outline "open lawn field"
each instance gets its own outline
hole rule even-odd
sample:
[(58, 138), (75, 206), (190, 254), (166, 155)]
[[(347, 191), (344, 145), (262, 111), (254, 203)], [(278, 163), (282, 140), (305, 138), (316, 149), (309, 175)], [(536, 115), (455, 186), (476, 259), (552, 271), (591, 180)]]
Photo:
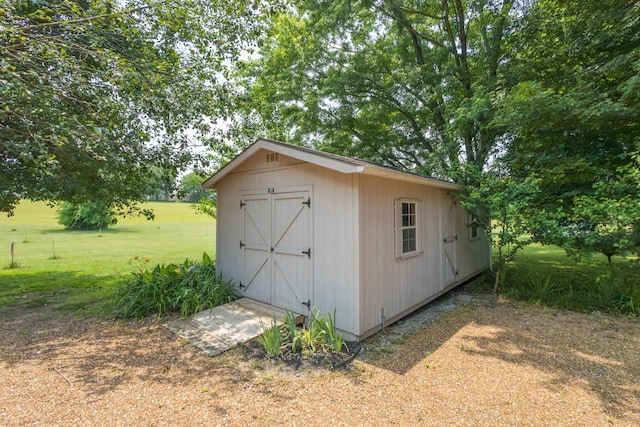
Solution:
[[(12, 217), (0, 216), (0, 307), (20, 303), (33, 306), (53, 304), (64, 310), (89, 310), (98, 312), (106, 308), (101, 304), (107, 301), (113, 288), (135, 268), (170, 262), (179, 263), (186, 258), (200, 259), (204, 251), (213, 257), (215, 253), (215, 220), (192, 209), (190, 204), (171, 202), (154, 202), (144, 205), (155, 211), (155, 220), (149, 221), (142, 217), (120, 218), (115, 226), (99, 231), (66, 231), (57, 222), (54, 209), (43, 203), (22, 202)], [(19, 266), (12, 269), (8, 268), (11, 262), (10, 247), (14, 242), (14, 261)]]

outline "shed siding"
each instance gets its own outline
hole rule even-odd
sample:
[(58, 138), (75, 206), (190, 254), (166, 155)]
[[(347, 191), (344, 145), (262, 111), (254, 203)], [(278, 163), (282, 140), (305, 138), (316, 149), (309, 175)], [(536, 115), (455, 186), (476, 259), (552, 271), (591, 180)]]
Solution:
[[(453, 199), (443, 190), (416, 184), (368, 176), (362, 176), (360, 189), (361, 253), (360, 337), (381, 326), (383, 309), (386, 320), (392, 319), (429, 300), (447, 288), (486, 268), (488, 260), (486, 240), (468, 241), (466, 228), (467, 214), (458, 204), (455, 210), (455, 226), (459, 236), (456, 246), (459, 273), (457, 278), (443, 269), (447, 266), (444, 253), (445, 218), (451, 211), (448, 206)], [(396, 258), (394, 251), (394, 228), (395, 224), (394, 201), (401, 198), (415, 199), (420, 202), (419, 222), (419, 243), (422, 254), (404, 259)]]
[(458, 281), (462, 280), (477, 273), (479, 271), (483, 271), (489, 268), (491, 261), (491, 247), (485, 232), (479, 228), (479, 237), (470, 241), (468, 228), (469, 224), (468, 212), (461, 208), (456, 211), (456, 216), (458, 235), (458, 264), (459, 272)]
[[(269, 188), (276, 193), (302, 187), (311, 191), (312, 303), (323, 313), (336, 311), (336, 327), (344, 333), (346, 339), (364, 338), (381, 327), (383, 313), (387, 322), (391, 322), (428, 302), (444, 292), (487, 268), (490, 260), (490, 247), (482, 231), (479, 239), (468, 240), (468, 215), (447, 191), (412, 179), (403, 180), (393, 176), (369, 174), (353, 168), (328, 168), (326, 162), (311, 163), (283, 155), (267, 157), (272, 151), (260, 148), (225, 171), (219, 180), (212, 182), (218, 190), (217, 265), (224, 278), (238, 282), (242, 267), (240, 195), (247, 192), (266, 193)], [(409, 199), (419, 201), (419, 255), (399, 259), (395, 252), (395, 200)], [(457, 234), (454, 244), (447, 245), (443, 239)], [(452, 252), (446, 258), (445, 247)]]
[(225, 279), (237, 280), (241, 277), (240, 220), (239, 210), (240, 194), (248, 190), (264, 191), (271, 187), (277, 192), (283, 188), (308, 185), (312, 186), (312, 201), (313, 219), (312, 232), (313, 280), (312, 303), (323, 313), (336, 311), (336, 328), (345, 331), (358, 331), (359, 327), (357, 284), (359, 280), (358, 257), (359, 246), (357, 216), (358, 208), (355, 182), (357, 176), (339, 173), (307, 163), (299, 164), (284, 156), (280, 155), (280, 167), (271, 168), (263, 167), (265, 156), (258, 155), (248, 160), (252, 167), (238, 169), (218, 183), (217, 260), (218, 268)]

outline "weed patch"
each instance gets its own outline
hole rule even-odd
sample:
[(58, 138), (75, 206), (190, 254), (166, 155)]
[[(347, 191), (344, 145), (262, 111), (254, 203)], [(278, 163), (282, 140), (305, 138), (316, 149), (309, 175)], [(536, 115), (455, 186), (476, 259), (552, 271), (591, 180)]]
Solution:
[(640, 278), (637, 261), (627, 261), (610, 264), (601, 262), (588, 263), (573, 260), (561, 254), (553, 257), (547, 254), (545, 256), (527, 257), (511, 266), (508, 273), (509, 278), (503, 292), (506, 297), (569, 310), (583, 312), (601, 311), (632, 316), (640, 316)]

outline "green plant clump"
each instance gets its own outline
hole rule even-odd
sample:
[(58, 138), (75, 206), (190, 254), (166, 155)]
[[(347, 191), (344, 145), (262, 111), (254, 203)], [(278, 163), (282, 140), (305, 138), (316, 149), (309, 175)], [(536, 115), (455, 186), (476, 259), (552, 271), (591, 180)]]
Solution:
[(258, 342), (265, 350), (270, 357), (279, 357), (282, 353), (283, 346), (284, 344), (284, 340), (279, 326), (274, 318), (271, 322), (271, 324), (268, 328), (263, 325), (263, 334), (258, 338)]
[(141, 269), (133, 273), (133, 278), (117, 292), (116, 299), (117, 314), (122, 317), (133, 318), (142, 318), (155, 312), (159, 316), (169, 312), (179, 312), (182, 317), (232, 301), (236, 299), (233, 284), (229, 281), (224, 281), (220, 275), (216, 273), (215, 263), (205, 252), (201, 262), (195, 262), (188, 259), (179, 265), (173, 264), (157, 265), (152, 269)]
[(633, 265), (615, 266), (607, 265), (603, 267), (593, 267), (589, 274), (583, 273), (572, 275), (558, 271), (553, 272), (545, 271), (532, 271), (527, 268), (518, 269), (517, 274), (513, 275), (509, 285), (504, 291), (505, 296), (544, 305), (582, 312), (602, 311), (630, 316), (640, 316), (640, 279)]
[(265, 350), (270, 357), (277, 357), (287, 352), (294, 354), (307, 354), (320, 352), (329, 353), (340, 353), (345, 345), (342, 335), (336, 332), (334, 321), (336, 313), (335, 308), (333, 316), (329, 313), (323, 318), (318, 309), (314, 306), (311, 310), (307, 325), (301, 328), (296, 324), (295, 315), (290, 311), (286, 312), (283, 327), (278, 326), (274, 319), (269, 327), (263, 327), (263, 334), (259, 337), (258, 342)]

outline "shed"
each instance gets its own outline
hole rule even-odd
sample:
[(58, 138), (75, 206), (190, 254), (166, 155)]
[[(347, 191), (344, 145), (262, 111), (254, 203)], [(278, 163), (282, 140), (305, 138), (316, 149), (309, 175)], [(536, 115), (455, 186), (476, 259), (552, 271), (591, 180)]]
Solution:
[(363, 339), (457, 286), (478, 276), (489, 268), (491, 252), (488, 240), (481, 229), (474, 226), (473, 216), (462, 208), (456, 197), (459, 189), (455, 184), (363, 161), (264, 139), (259, 139), (203, 183), (203, 188), (217, 189), (217, 211), (216, 258), (218, 270), (226, 280), (234, 280), (240, 295), (306, 315), (314, 305), (323, 313), (336, 311), (335, 325), (347, 339)]

